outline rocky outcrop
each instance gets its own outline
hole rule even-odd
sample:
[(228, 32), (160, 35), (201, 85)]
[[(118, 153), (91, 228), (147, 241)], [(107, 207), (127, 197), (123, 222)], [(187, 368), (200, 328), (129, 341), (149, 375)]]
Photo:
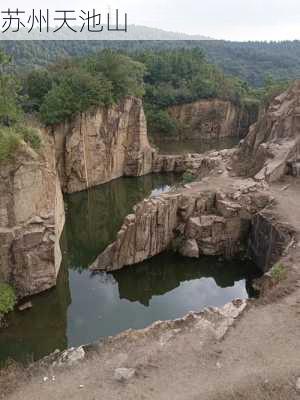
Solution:
[(146, 121), (141, 100), (133, 97), (127, 97), (117, 105), (99, 108), (93, 112), (89, 112), (79, 115), (69, 122), (55, 128), (53, 132), (55, 137), (58, 168), (64, 192), (70, 193), (83, 190), (112, 180), (125, 175), (130, 176), (140, 176), (150, 173), (152, 169), (152, 156), (153, 150), (148, 142)]
[(292, 240), (294, 232), (292, 232), (291, 228), (286, 225), (280, 223), (278, 216), (275, 216), (271, 210), (265, 210), (256, 214), (252, 221), (250, 234), (248, 251), (250, 256), (258, 267), (265, 272), (269, 270), (281, 257), (288, 245)]
[(259, 180), (276, 181), (286, 173), (290, 171), (297, 175), (299, 161), (300, 141), (300, 81), (296, 81), (287, 91), (275, 98), (267, 110), (262, 114), (257, 123), (251, 126), (248, 136), (241, 144), (236, 156), (235, 162), (240, 174), (254, 177)]
[(250, 125), (256, 121), (257, 117), (257, 110), (249, 110), (243, 109), (229, 101), (218, 99), (208, 99), (196, 101), (192, 103), (173, 106), (168, 109), (169, 116), (176, 121), (178, 128), (178, 133), (176, 137), (171, 139), (184, 140), (192, 140), (211, 139), (236, 136), (237, 137), (244, 137), (248, 130)]
[(1, 243), (0, 254), (0, 280), (10, 283), (15, 287), (18, 297), (22, 297), (38, 293), (55, 285), (61, 261), (59, 242), (64, 223), (64, 205), (58, 177), (55, 166), (55, 151), (53, 139), (45, 134), (43, 138), (43, 144), (39, 154), (33, 151), (27, 144), (22, 144), (14, 159), (7, 163), (2, 162), (0, 173), (0, 239)]
[(266, 192), (261, 192), (254, 182), (250, 181), (243, 184), (244, 194), (236, 188), (233, 183), (229, 190), (222, 191), (217, 189), (209, 190), (197, 183), (188, 189), (182, 189), (174, 193), (163, 194), (156, 198), (147, 199), (138, 204), (134, 209), (134, 213), (128, 216), (117, 236), (117, 240), (102, 253), (90, 268), (94, 270), (117, 270), (124, 266), (138, 263), (162, 252), (172, 245), (185, 256), (196, 257), (202, 255), (222, 255), (230, 257), (240, 252), (241, 247), (249, 235), (250, 223), (252, 216), (269, 202), (270, 198)]
[(219, 165), (221, 160), (219, 152), (211, 152), (204, 154), (197, 154), (167, 155), (155, 154), (153, 155), (152, 170), (153, 173), (166, 173), (170, 172), (181, 173), (192, 170), (197, 172), (200, 177), (201, 174), (206, 175), (215, 168)]

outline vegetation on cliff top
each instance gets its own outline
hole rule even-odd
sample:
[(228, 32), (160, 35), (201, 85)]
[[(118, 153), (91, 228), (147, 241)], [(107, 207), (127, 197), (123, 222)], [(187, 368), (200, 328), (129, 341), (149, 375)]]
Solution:
[(10, 159), (14, 154), (22, 140), (26, 141), (33, 149), (38, 149), (40, 144), (40, 138), (38, 134), (34, 129), (24, 126), (24, 114), (21, 105), (21, 87), (16, 77), (9, 73), (10, 58), (0, 51), (0, 161), (4, 161)]
[[(283, 90), (285, 83), (269, 80), (263, 89), (254, 89), (239, 78), (227, 76), (217, 67), (208, 62), (202, 50), (195, 48), (193, 49), (157, 50), (149, 50), (128, 55), (108, 49), (85, 58), (67, 59), (41, 69), (36, 69), (19, 77), (19, 83), (14, 75), (5, 72), (8, 61), (3, 54), (1, 81), (2, 101), (0, 101), (0, 140), (4, 143), (2, 159), (6, 157), (16, 145), (16, 138), (14, 134), (8, 135), (18, 125), (23, 113), (36, 114), (45, 125), (53, 125), (66, 121), (76, 115), (94, 107), (110, 105), (129, 95), (140, 97), (144, 97), (145, 108), (150, 133), (158, 132), (163, 135), (171, 135), (177, 132), (178, 126), (168, 113), (167, 108), (172, 105), (188, 103), (201, 99), (218, 98), (230, 101), (252, 111), (258, 108), (261, 101), (268, 102), (279, 89)], [(21, 136), (34, 147), (38, 145), (38, 138), (31, 134)], [(18, 135), (20, 128), (13, 132)], [(10, 127), (9, 131), (1, 128)]]
[[(175, 121), (171, 118), (166, 109), (172, 105), (185, 104), (201, 99), (208, 99), (217, 98), (227, 100), (247, 108), (250, 104), (250, 100), (258, 106), (259, 102), (256, 95), (256, 91), (249, 87), (247, 83), (236, 77), (225, 76), (223, 72), (214, 65), (208, 63), (204, 54), (200, 49), (182, 49), (170, 51), (166, 50), (162, 51), (147, 51), (136, 55), (135, 57), (146, 66), (145, 85), (145, 108), (147, 116), (149, 129), (150, 133), (154, 133), (159, 132), (160, 134), (169, 135), (175, 134), (178, 128)], [(245, 98), (249, 101), (244, 102)]]
[(143, 80), (145, 69), (144, 65), (124, 55), (107, 50), (97, 55), (84, 59), (75, 59), (71, 61), (61, 62), (44, 70), (32, 71), (24, 80), (24, 93), (26, 100), (23, 104), (27, 112), (39, 112), (42, 122), (47, 125), (53, 125), (67, 120), (78, 113), (84, 112), (93, 107), (112, 104), (118, 102), (120, 99), (130, 95), (140, 97), (144, 95), (144, 85)]
[(150, 129), (159, 126), (162, 133), (171, 133), (176, 131), (176, 125), (167, 115), (166, 108), (171, 105), (191, 102), (199, 99), (216, 97), (230, 100), (236, 103), (241, 103), (243, 98), (252, 96), (253, 92), (246, 83), (237, 78), (227, 77), (217, 68), (207, 62), (203, 52), (198, 49), (186, 50), (182, 49), (174, 51), (147, 52), (132, 54), (132, 57), (110, 50), (105, 50), (98, 54), (85, 59), (77, 59), (69, 60), (50, 66), (46, 69), (34, 70), (24, 77), (23, 92), (25, 97), (24, 108), (27, 112), (38, 112), (43, 123), (47, 125), (53, 125), (67, 120), (77, 113), (83, 112), (92, 107), (112, 104), (129, 95), (144, 97), (145, 107)]

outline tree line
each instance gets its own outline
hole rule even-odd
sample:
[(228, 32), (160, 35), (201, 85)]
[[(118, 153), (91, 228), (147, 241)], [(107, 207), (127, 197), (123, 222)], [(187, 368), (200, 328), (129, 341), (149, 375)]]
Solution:
[(126, 96), (134, 96), (143, 98), (150, 131), (168, 135), (176, 134), (177, 124), (169, 115), (167, 110), (171, 105), (188, 103), (200, 99), (218, 98), (230, 101), (243, 107), (258, 107), (261, 102), (267, 102), (288, 85), (286, 80), (275, 80), (268, 75), (264, 87), (257, 89), (238, 77), (225, 75), (219, 67), (210, 63), (200, 48), (183, 49), (155, 49), (128, 53), (110, 49), (106, 49), (86, 57), (67, 58), (54, 63), (27, 71), (12, 68), (12, 59), (0, 51), (0, 158), (7, 158), (22, 138), (37, 148), (40, 142), (38, 135), (30, 128), (25, 128), (24, 120), (29, 116), (36, 116), (45, 126), (52, 126), (71, 119), (75, 115), (100, 106), (110, 106)]

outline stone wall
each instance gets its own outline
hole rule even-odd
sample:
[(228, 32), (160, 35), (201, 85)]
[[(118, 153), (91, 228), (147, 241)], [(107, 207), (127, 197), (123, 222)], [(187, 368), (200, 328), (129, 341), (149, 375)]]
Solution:
[(62, 195), (55, 166), (55, 153), (54, 142), (51, 136), (44, 134), (42, 147), (38, 154), (23, 142), (15, 157), (15, 158), (7, 163), (2, 162), (0, 173), (0, 239), (1, 243), (0, 254), (0, 280), (10, 283), (15, 287), (18, 297), (22, 297), (38, 293), (55, 285), (58, 272), (60, 267), (61, 257), (59, 242), (64, 223), (64, 207)]
[(53, 131), (55, 137), (58, 169), (64, 192), (70, 193), (80, 191), (112, 180), (125, 175), (132, 176), (140, 176), (151, 172), (152, 166), (152, 156), (153, 150), (148, 142), (146, 121), (141, 100), (133, 97), (127, 97), (117, 105), (99, 108), (93, 112), (89, 112), (79, 115), (72, 121), (56, 127)]

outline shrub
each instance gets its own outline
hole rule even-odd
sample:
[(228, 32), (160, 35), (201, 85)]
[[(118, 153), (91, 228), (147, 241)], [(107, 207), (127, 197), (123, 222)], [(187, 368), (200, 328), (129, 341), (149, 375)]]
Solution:
[(275, 264), (271, 270), (271, 276), (273, 280), (277, 283), (278, 283), (286, 279), (287, 277), (287, 272), (286, 268), (283, 264), (279, 262), (280, 263)]
[(10, 128), (1, 127), (0, 130), (0, 161), (4, 161), (8, 160), (13, 157), (13, 156), (17, 149), (21, 141), (21, 137), (14, 129)]
[(7, 127), (0, 126), (0, 162), (9, 160), (13, 157), (17, 150), (22, 140), (29, 144), (34, 150), (38, 150), (41, 145), (41, 138), (37, 130), (33, 128), (21, 126)]
[(196, 178), (194, 174), (190, 171), (186, 171), (183, 175), (182, 177), (182, 181), (184, 184), (194, 182)]
[(161, 134), (165, 136), (172, 136), (176, 135), (177, 131), (177, 126), (176, 121), (173, 120), (170, 116), (167, 111), (163, 110), (149, 110), (149, 108), (146, 112), (147, 119), (149, 130), (150, 133), (155, 134)]
[(40, 148), (41, 144), (41, 137), (38, 131), (38, 130), (35, 129), (30, 127), (19, 127), (18, 126), (17, 131), (26, 143), (28, 143), (34, 150), (38, 150)]
[(26, 112), (38, 111), (46, 95), (51, 89), (53, 85), (53, 80), (52, 82), (51, 76), (48, 70), (40, 69), (42, 70), (35, 70), (26, 75), (23, 82), (23, 90), (26, 95), (25, 101), (23, 103), (23, 107)]
[(111, 101), (110, 92), (111, 88), (110, 83), (99, 77), (95, 77), (83, 71), (73, 71), (58, 84), (54, 85), (45, 97), (44, 101), (40, 109), (41, 117), (42, 121), (47, 125), (54, 125), (66, 121), (78, 113), (87, 111), (91, 107), (107, 104)]
[(16, 303), (16, 296), (13, 288), (9, 285), (4, 283), (0, 283), (0, 317), (4, 315), (13, 310), (14, 307)]

